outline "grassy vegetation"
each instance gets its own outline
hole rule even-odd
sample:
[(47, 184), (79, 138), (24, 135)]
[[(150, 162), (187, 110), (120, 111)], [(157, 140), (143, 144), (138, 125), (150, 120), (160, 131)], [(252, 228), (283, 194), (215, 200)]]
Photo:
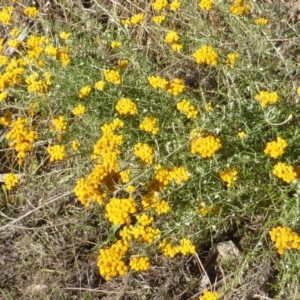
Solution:
[[(299, 7), (296, 1), (226, 1), (124, 1), (58, 1), (48, 2), (40, 0), (31, 6), (25, 1), (12, 1), (1, 5), (0, 18), (1, 33), (0, 78), (0, 181), (0, 294), (3, 299), (196, 299), (245, 299), (299, 299), (300, 291), (298, 262), (300, 258), (300, 211), (299, 112), (300, 88)], [(217, 295), (204, 296), (209, 291)]]

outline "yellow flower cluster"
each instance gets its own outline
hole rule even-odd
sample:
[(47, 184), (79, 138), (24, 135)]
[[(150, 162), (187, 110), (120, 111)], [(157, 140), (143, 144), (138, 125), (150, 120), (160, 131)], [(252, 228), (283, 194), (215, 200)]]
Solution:
[(273, 168), (272, 174), (279, 178), (288, 183), (290, 183), (297, 178), (297, 173), (294, 168), (293, 166), (285, 164), (285, 163), (278, 162)]
[(27, 8), (23, 10), (25, 11), (23, 11), (26, 16), (27, 14), (27, 16), (32, 18), (36, 17), (39, 12), (37, 8), (35, 7), (27, 7)]
[(78, 116), (83, 115), (85, 112), (85, 108), (86, 110), (85, 106), (84, 106), (81, 104), (77, 105), (72, 111), (73, 115)]
[(105, 82), (101, 80), (97, 82), (94, 84), (94, 86), (95, 88), (101, 91), (103, 91), (104, 90)]
[(191, 104), (189, 100), (185, 99), (184, 98), (181, 102), (177, 103), (177, 109), (180, 111), (185, 112), (183, 113), (187, 114), (187, 118), (190, 119), (196, 118), (198, 114), (198, 112), (195, 106)]
[(148, 257), (133, 257), (130, 262), (130, 264), (131, 268), (137, 272), (142, 271), (147, 271), (149, 269), (150, 265), (150, 261)]
[(26, 118), (19, 117), (16, 121), (12, 123), (11, 128), (11, 130), (7, 133), (6, 138), (9, 142), (9, 147), (13, 147), (17, 153), (17, 156), (19, 165), (21, 165), (23, 162), (26, 156), (26, 152), (28, 152), (32, 151), (34, 141), (37, 140), (38, 136), (35, 130), (34, 129), (30, 130), (28, 124), (27, 125), (28, 122)]
[(156, 15), (158, 16), (154, 16), (152, 17), (152, 21), (158, 25), (160, 25), (166, 18), (166, 16), (164, 15)]
[(153, 164), (154, 156), (154, 148), (145, 143), (138, 142), (134, 147), (134, 154), (142, 160), (142, 164), (144, 165), (148, 164), (152, 165)]
[(97, 265), (100, 271), (100, 275), (103, 276), (106, 280), (110, 280), (114, 277), (118, 276), (118, 275), (122, 276), (126, 274), (128, 270), (128, 267), (122, 259), (128, 250), (129, 248), (129, 243), (123, 240), (119, 240), (113, 244), (110, 248), (106, 249), (100, 249)]
[(122, 115), (135, 115), (137, 112), (137, 107), (135, 103), (129, 98), (121, 98), (117, 103), (115, 107), (119, 114)]
[(159, 233), (160, 235), (160, 230), (154, 228), (150, 226), (155, 218), (149, 216), (145, 214), (143, 214), (138, 216), (137, 217), (138, 224), (128, 226), (124, 226), (124, 227), (120, 233), (120, 235), (124, 241), (125, 240), (129, 241), (133, 239), (134, 239), (138, 240), (143, 243), (151, 243), (158, 238)]
[(82, 178), (77, 181), (74, 191), (81, 204), (88, 208), (91, 201), (97, 201), (101, 206), (103, 199), (107, 197), (107, 193), (102, 190), (100, 186), (104, 185), (108, 188), (113, 189), (113, 182), (117, 182), (119, 178), (115, 178), (115, 174), (117, 174), (119, 166), (118, 159), (120, 152), (119, 148), (123, 143), (123, 135), (116, 135), (114, 131), (118, 129), (123, 128), (124, 124), (120, 119), (115, 119), (111, 124), (104, 124), (101, 128), (103, 135), (96, 143), (91, 158), (96, 159), (98, 164), (96, 165), (86, 179)]
[(125, 198), (121, 199), (117, 198), (111, 198), (107, 204), (106, 207), (106, 212), (105, 216), (107, 217), (109, 221), (115, 225), (120, 224), (122, 225), (126, 223), (130, 222), (130, 215), (136, 213), (136, 209), (137, 207), (135, 202), (133, 198)]
[(142, 13), (138, 13), (140, 14), (133, 15), (131, 18), (127, 19), (124, 19), (121, 21), (123, 25), (129, 25), (134, 24), (132, 25), (137, 25), (143, 21), (145, 17), (146, 16)]
[(49, 87), (52, 83), (50, 79), (51, 77), (51, 73), (47, 72), (44, 75), (44, 81), (43, 79), (39, 79), (39, 74), (36, 72), (34, 72), (25, 79), (26, 84), (28, 85), (27, 88), (28, 92), (37, 92), (39, 96), (43, 96), (47, 91)]
[(197, 64), (204, 64), (216, 66), (218, 63), (218, 55), (214, 48), (211, 46), (205, 45), (200, 48), (196, 50), (193, 54), (194, 59), (196, 60)]
[(74, 151), (78, 151), (78, 150), (80, 146), (81, 145), (79, 141), (75, 140), (73, 142), (72, 140), (71, 146)]
[(7, 7), (4, 7), (0, 12), (0, 21), (5, 25), (6, 25), (10, 24), (11, 20), (11, 16), (13, 9), (13, 7), (11, 6)]
[(191, 140), (191, 153), (194, 154), (200, 154), (202, 158), (209, 158), (213, 156), (215, 152), (222, 148), (222, 145), (220, 139), (213, 136), (214, 135), (208, 134), (203, 134), (199, 137), (195, 138)]
[(64, 145), (52, 145), (54, 146), (49, 146), (47, 149), (47, 151), (50, 156), (50, 162), (59, 161), (63, 160), (65, 157), (66, 156), (65, 147)]
[(9, 110), (5, 110), (4, 116), (0, 118), (0, 123), (5, 126), (9, 126), (11, 124), (12, 118), (12, 114)]
[(55, 118), (51, 120), (53, 126), (50, 127), (50, 130), (53, 131), (60, 133), (64, 133), (66, 130), (67, 126), (67, 122), (65, 116), (60, 116), (57, 118)]
[(172, 44), (172, 49), (175, 51), (179, 51), (182, 47), (183, 46), (179, 43), (178, 42), (180, 38), (179, 34), (176, 31), (172, 30), (168, 32), (165, 37), (165, 42), (169, 44)]
[(241, 139), (243, 139), (247, 137), (247, 133), (246, 133), (243, 131), (239, 132), (238, 133), (238, 137)]
[(168, 1), (166, 0), (156, 0), (152, 5), (153, 10), (158, 11), (163, 10), (168, 5)]
[(214, 2), (214, 0), (201, 0), (198, 4), (199, 8), (203, 10), (207, 10), (207, 11), (212, 9)]
[(281, 255), (283, 255), (286, 249), (290, 249), (291, 248), (300, 250), (300, 236), (298, 235), (289, 228), (285, 227), (278, 226), (278, 227), (272, 229), (269, 233), (272, 241), (274, 242), (278, 252)]
[(59, 35), (61, 39), (65, 40), (69, 39), (72, 34), (70, 33), (64, 32), (64, 31), (59, 34)]
[(183, 92), (185, 88), (184, 81), (182, 79), (176, 78), (172, 80), (166, 85), (166, 88), (167, 92), (175, 96), (177, 96)]
[(180, 8), (181, 4), (181, 2), (177, 0), (173, 0), (170, 4), (170, 10), (174, 12), (178, 10)]
[(154, 135), (158, 134), (159, 130), (158, 126), (157, 128), (158, 119), (154, 117), (145, 117), (140, 124), (139, 128), (144, 131), (152, 133)]
[(120, 48), (121, 44), (121, 42), (117, 41), (112, 41), (110, 45), (111, 45), (111, 48), (115, 49)]
[(15, 186), (19, 184), (19, 180), (18, 176), (13, 173), (8, 173), (10, 174), (6, 174), (4, 178), (4, 182), (5, 186), (8, 191), (12, 190)]
[(127, 69), (129, 62), (129, 60), (127, 59), (123, 59), (125, 60), (121, 60), (118, 62), (117, 69), (118, 69), (122, 71), (125, 71)]
[(219, 293), (217, 292), (211, 292), (207, 290), (204, 291), (202, 296), (200, 296), (199, 300), (217, 300), (218, 296), (219, 298)]
[(149, 209), (154, 208), (157, 214), (159, 215), (167, 213), (171, 210), (171, 208), (168, 203), (164, 200), (161, 200), (159, 197), (157, 192), (151, 192), (145, 195), (144, 195), (141, 202), (144, 210), (148, 210)]
[(254, 20), (254, 23), (258, 25), (267, 25), (269, 22), (270, 21), (266, 18), (258, 18)]
[(269, 155), (274, 158), (278, 158), (279, 157), (283, 154), (285, 149), (288, 146), (287, 141), (280, 137), (277, 137), (277, 141), (268, 142), (265, 149), (264, 148), (264, 153)]
[(20, 43), (18, 39), (10, 39), (12, 40), (8, 40), (7, 45), (11, 47), (12, 48), (18, 49), (17, 48), (19, 44)]
[(125, 169), (127, 170), (124, 170), (120, 172), (119, 173), (121, 177), (122, 182), (124, 183), (128, 183), (130, 180), (130, 176), (129, 178), (130, 173), (130, 169)]
[(229, 188), (233, 185), (231, 184), (238, 179), (238, 172), (236, 168), (232, 168), (234, 169), (230, 169), (220, 172), (219, 175), (224, 182), (227, 183), (227, 187)]
[(149, 78), (148, 76), (148, 81), (151, 86), (155, 89), (162, 89), (162, 90), (166, 89), (166, 87), (168, 83), (169, 82), (165, 79), (159, 76), (150, 76)]
[(91, 91), (91, 87), (89, 86), (85, 86), (80, 89), (78, 97), (81, 99), (89, 95)]
[(115, 70), (104, 70), (103, 72), (105, 79), (107, 82), (119, 85), (122, 84), (121, 78), (119, 72)]
[(250, 1), (248, 0), (235, 0), (233, 5), (229, 8), (230, 13), (234, 15), (241, 15), (246, 14), (250, 12), (252, 7), (248, 2)]
[(172, 258), (176, 255), (182, 253), (180, 254), (186, 255), (191, 254), (195, 254), (196, 252), (195, 248), (189, 239), (185, 238), (184, 238), (180, 240), (180, 245), (174, 247), (168, 242), (164, 239), (159, 245), (162, 252), (164, 256), (170, 257)]
[(261, 107), (265, 108), (267, 106), (270, 104), (272, 104), (278, 102), (278, 97), (279, 99), (278, 93), (276, 92), (260, 91), (255, 97), (256, 100), (260, 102)]
[(227, 55), (226, 64), (228, 65), (232, 68), (234, 67), (235, 61), (239, 58), (239, 54), (235, 53), (230, 53)]

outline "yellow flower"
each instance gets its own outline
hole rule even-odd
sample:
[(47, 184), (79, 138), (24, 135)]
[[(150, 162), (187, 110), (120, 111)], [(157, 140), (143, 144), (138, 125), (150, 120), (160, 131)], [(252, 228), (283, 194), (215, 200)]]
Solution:
[(152, 8), (157, 11), (163, 10), (167, 6), (168, 2), (167, 0), (157, 0), (152, 4)]
[(250, 12), (252, 7), (249, 3), (248, 5), (249, 0), (235, 0), (234, 4), (229, 8), (230, 13), (234, 15), (239, 15), (246, 14)]
[(274, 158), (278, 158), (279, 157), (283, 154), (285, 149), (288, 146), (287, 141), (280, 137), (277, 137), (277, 141), (268, 142), (265, 149), (264, 148), (264, 153), (269, 155)]
[(71, 146), (74, 151), (77, 151), (79, 148), (81, 144), (79, 144), (81, 143), (76, 140), (74, 140), (73, 142), (72, 140)]
[(63, 31), (63, 33), (62, 31), (59, 35), (61, 39), (66, 40), (70, 38), (71, 34), (72, 33), (68, 33)]
[(81, 104), (77, 105), (72, 111), (72, 112), (75, 116), (79, 116), (84, 114), (85, 112), (85, 107)]
[(105, 82), (101, 80), (101, 81), (96, 82), (94, 85), (95, 88), (101, 91), (103, 91), (104, 90)]
[(166, 88), (167, 92), (175, 96), (177, 96), (183, 92), (185, 88), (184, 81), (182, 79), (176, 78), (171, 81), (167, 83)]
[(177, 103), (177, 109), (182, 112), (184, 112), (187, 116), (188, 119), (192, 119), (197, 117), (198, 113), (198, 112), (195, 106), (192, 105), (189, 100), (185, 99), (184, 98), (181, 102)]
[(89, 95), (91, 91), (91, 87), (89, 86), (84, 86), (84, 87), (80, 89), (79, 94), (80, 95), (78, 95), (80, 99), (81, 99)]
[(231, 184), (238, 179), (238, 172), (236, 168), (232, 168), (234, 169), (230, 169), (220, 172), (219, 175), (223, 181), (227, 183), (227, 187), (229, 188), (233, 185)]
[(12, 173), (8, 173), (10, 174), (6, 174), (4, 178), (4, 183), (6, 187), (6, 188), (8, 191), (12, 190), (15, 186), (19, 184), (19, 177), (16, 175)]
[(207, 290), (204, 291), (202, 296), (200, 296), (199, 300), (217, 300), (217, 299), (219, 295), (219, 293), (217, 292), (211, 292)]
[(168, 43), (172, 44), (173, 43), (178, 42), (180, 38), (177, 32), (173, 30), (171, 30), (166, 34), (165, 38), (165, 42)]
[(148, 76), (148, 81), (151, 86), (155, 89), (166, 89), (166, 87), (168, 83), (169, 82), (165, 79), (159, 76), (150, 76), (149, 78)]
[(238, 133), (238, 137), (242, 139), (243, 139), (247, 137), (247, 133), (246, 133), (243, 131), (242, 131)]
[(64, 116), (60, 116), (57, 118), (55, 118), (51, 120), (53, 126), (51, 126), (50, 130), (53, 131), (60, 133), (64, 133), (66, 130), (67, 126), (67, 122), (65, 117)]
[(278, 102), (279, 98), (278, 93), (276, 92), (260, 91), (255, 97), (256, 100), (260, 102), (261, 107), (265, 108), (267, 106), (270, 104), (272, 104)]
[(9, 126), (11, 124), (12, 118), (12, 112), (8, 111), (10, 110), (5, 110), (4, 116), (0, 118), (0, 123), (5, 126)]
[(141, 271), (145, 271), (149, 269), (150, 265), (150, 261), (148, 257), (133, 257), (130, 262), (130, 264), (131, 268), (137, 272)]
[(58, 49), (52, 45), (48, 45), (44, 48), (44, 52), (48, 54), (50, 56), (56, 57), (58, 52)]
[(177, 11), (180, 7), (181, 6), (181, 2), (177, 0), (173, 0), (170, 5), (170, 10), (174, 12)]
[(103, 73), (106, 81), (114, 84), (120, 85), (122, 83), (120, 75), (118, 71), (114, 70), (104, 70)]
[(297, 178), (297, 174), (293, 166), (285, 164), (285, 163), (278, 162), (274, 167), (272, 173), (277, 177), (281, 179), (287, 183), (290, 183)]
[(152, 21), (158, 25), (159, 25), (166, 19), (165, 15), (156, 15), (158, 16), (153, 16), (152, 19)]
[(119, 114), (124, 115), (128, 115), (128, 114), (132, 115), (136, 114), (137, 110), (137, 107), (135, 103), (129, 98), (122, 98), (117, 102), (116, 107), (115, 107)]
[(6, 92), (0, 92), (0, 102), (4, 101), (6, 99), (8, 95), (8, 93)]
[(130, 20), (131, 24), (137, 25), (138, 24), (144, 20), (144, 14), (140, 13), (141, 14), (137, 14), (131, 17)]
[(230, 66), (232, 69), (234, 65), (236, 60), (237, 59), (239, 58), (239, 54), (235, 53), (231, 53), (227, 55), (226, 64)]
[(139, 141), (134, 147), (134, 154), (141, 159), (143, 165), (149, 164), (151, 165), (153, 164), (154, 156), (154, 148), (145, 143), (140, 143)]
[(17, 28), (13, 28), (10, 32), (10, 35), (16, 37), (19, 35), (19, 30)]
[(269, 20), (265, 18), (258, 18), (254, 20), (254, 23), (258, 25), (267, 25), (269, 22)]
[(209, 158), (213, 156), (215, 152), (222, 148), (222, 146), (221, 142), (219, 138), (216, 138), (210, 134), (203, 134), (199, 136), (201, 137), (197, 137), (191, 140), (191, 153), (194, 154), (200, 154), (202, 158)]
[(142, 121), (139, 127), (141, 129), (147, 132), (149, 132), (155, 135), (158, 133), (159, 129), (156, 125), (157, 125), (158, 119), (154, 117), (145, 117)]
[(218, 62), (218, 55), (214, 48), (211, 46), (203, 45), (205, 46), (203, 46), (195, 51), (193, 55), (198, 65), (199, 64), (203, 64), (212, 65), (216, 66)]
[(13, 7), (11, 6), (4, 8), (0, 11), (0, 21), (5, 25), (6, 25), (10, 24), (11, 20), (11, 13), (12, 15)]
[(300, 87), (298, 87), (297, 89), (297, 93), (300, 97)]
[(29, 7), (25, 9), (23, 10), (25, 11), (23, 11), (26, 16), (27, 14), (27, 16), (32, 18), (36, 17), (39, 12), (37, 8), (35, 7)]
[(119, 70), (124, 71), (126, 70), (129, 63), (129, 60), (127, 59), (123, 60), (122, 60), (118, 62), (117, 69), (121, 69)]
[(111, 48), (116, 49), (120, 47), (121, 46), (121, 42), (117, 41), (112, 41), (111, 44)]
[(50, 162), (59, 161), (63, 160), (64, 159), (66, 155), (65, 150), (65, 146), (63, 145), (55, 145), (53, 146), (49, 146), (47, 149), (47, 151), (50, 156)]
[(177, 52), (181, 50), (182, 48), (182, 44), (178, 43), (174, 43), (173, 45), (172, 43), (172, 47), (173, 51)]
[(203, 10), (207, 10), (207, 11), (212, 9), (214, 2), (214, 0), (201, 0), (198, 4), (199, 8)]
[(19, 40), (17, 39), (11, 39), (13, 40), (9, 40), (7, 43), (7, 45), (13, 48), (17, 48), (17, 47), (19, 44)]

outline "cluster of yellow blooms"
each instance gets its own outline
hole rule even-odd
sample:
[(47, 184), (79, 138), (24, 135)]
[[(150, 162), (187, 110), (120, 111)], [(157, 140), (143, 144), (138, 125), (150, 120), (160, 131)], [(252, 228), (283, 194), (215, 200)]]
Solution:
[(119, 114), (122, 115), (135, 115), (137, 112), (137, 107), (135, 103), (129, 98), (121, 98), (117, 103), (115, 107)]
[(163, 239), (159, 246), (164, 256), (170, 257), (172, 258), (176, 255), (180, 253), (184, 255), (191, 254), (195, 254), (196, 252), (195, 246), (193, 246), (193, 245), (189, 239), (185, 238), (184, 238), (180, 240), (180, 245), (173, 247), (167, 240)]
[(294, 168), (293, 166), (285, 164), (285, 163), (278, 162), (273, 168), (272, 174), (279, 178), (288, 183), (290, 183), (297, 178), (297, 173)]
[(97, 81), (94, 85), (95, 89), (97, 89), (101, 91), (103, 91), (105, 86), (105, 82), (101, 80), (99, 81)]
[(39, 12), (37, 8), (35, 7), (29, 7), (25, 8), (23, 12), (25, 12), (23, 13), (29, 17), (33, 18), (36, 17)]
[(269, 20), (265, 18), (258, 18), (254, 20), (254, 23), (258, 25), (267, 25), (269, 22)]
[(60, 116), (57, 118), (55, 118), (51, 120), (53, 126), (50, 127), (50, 130), (53, 131), (60, 133), (64, 133), (66, 130), (67, 126), (67, 122), (65, 116)]
[(162, 90), (166, 89), (166, 87), (168, 83), (169, 82), (165, 79), (159, 76), (150, 76), (149, 78), (148, 76), (148, 81), (151, 86), (155, 89), (162, 89)]
[(12, 190), (15, 186), (19, 184), (19, 180), (18, 176), (13, 173), (8, 173), (10, 174), (6, 174), (4, 178), (4, 182), (5, 186), (8, 191)]
[(179, 43), (178, 42), (180, 38), (179, 34), (175, 31), (174, 30), (170, 30), (166, 35), (165, 38), (165, 42), (172, 45), (172, 49), (175, 51), (179, 51), (182, 47), (183, 46)]
[(111, 45), (111, 48), (115, 49), (120, 48), (121, 44), (121, 42), (117, 41), (112, 41), (110, 45)]
[(121, 77), (118, 71), (114, 70), (104, 70), (103, 72), (105, 79), (107, 82), (115, 84), (120, 85), (122, 84)]
[(136, 213), (136, 204), (133, 198), (123, 199), (115, 198), (111, 198), (107, 204), (106, 207), (106, 212), (105, 216), (107, 217), (109, 221), (115, 225), (120, 224), (130, 223), (131, 222), (130, 215)]
[(176, 78), (172, 80), (166, 85), (166, 88), (167, 92), (175, 96), (177, 96), (183, 92), (185, 88), (184, 81), (182, 79)]
[(128, 250), (129, 248), (129, 244), (127, 241), (119, 240), (113, 244), (110, 248), (106, 249), (100, 249), (97, 265), (99, 267), (100, 273), (106, 280), (110, 280), (114, 277), (121, 275), (121, 276), (126, 274), (128, 270), (128, 267), (122, 259)]
[(0, 21), (5, 25), (6, 25), (10, 24), (11, 20), (12, 10), (13, 12), (13, 7), (11, 6), (7, 7), (4, 7), (0, 12)]
[(85, 112), (85, 108), (86, 110), (85, 106), (84, 106), (81, 104), (77, 105), (72, 111), (73, 115), (78, 116), (83, 115)]
[(277, 141), (268, 142), (265, 149), (264, 148), (264, 153), (269, 155), (274, 158), (278, 158), (279, 157), (283, 154), (285, 149), (288, 146), (287, 141), (280, 137), (277, 137)]
[(152, 17), (152, 21), (158, 25), (160, 25), (166, 18), (166, 16), (164, 15), (156, 15), (158, 16), (154, 16)]
[(9, 110), (5, 110), (4, 116), (0, 118), (0, 123), (5, 126), (9, 126), (11, 123), (12, 119), (12, 115), (13, 115)]
[(214, 0), (201, 0), (198, 4), (199, 8), (203, 10), (211, 10), (213, 6), (214, 2)]
[(235, 0), (233, 5), (229, 8), (230, 13), (234, 15), (241, 15), (246, 14), (250, 12), (252, 7), (248, 2), (250, 1), (248, 0)]
[(189, 179), (189, 175), (187, 170), (183, 167), (175, 167), (172, 169), (167, 168), (163, 168), (159, 165), (157, 165), (155, 169), (155, 174), (154, 178), (150, 183), (151, 190), (156, 191), (160, 191), (164, 189), (169, 185), (171, 181), (175, 181), (176, 185), (180, 185), (181, 184)]
[(247, 137), (247, 133), (243, 131), (239, 132), (237, 133), (239, 134), (237, 134), (240, 139), (243, 139)]
[(167, 213), (171, 210), (171, 208), (168, 203), (164, 200), (161, 200), (157, 192), (151, 192), (143, 196), (141, 203), (143, 207), (144, 210), (148, 210), (149, 209), (154, 208), (157, 214), (159, 215)]
[(91, 87), (89, 86), (85, 86), (80, 89), (78, 97), (81, 99), (89, 95), (91, 91)]
[(191, 153), (194, 154), (200, 154), (202, 158), (209, 158), (213, 156), (215, 152), (222, 148), (222, 145), (220, 139), (213, 136), (214, 135), (208, 134), (203, 134), (199, 137), (195, 138), (191, 140)]
[(260, 102), (261, 107), (265, 108), (267, 106), (270, 104), (272, 104), (278, 102), (278, 93), (276, 92), (260, 91), (255, 97), (256, 100)]
[(145, 143), (138, 142), (134, 147), (134, 154), (141, 159), (142, 163), (142, 165), (150, 164), (151, 165), (153, 164), (154, 156), (154, 148)]
[(168, 5), (168, 1), (166, 0), (157, 0), (152, 4), (152, 8), (156, 11), (159, 11), (164, 9)]
[(138, 13), (140, 14), (133, 15), (131, 18), (127, 19), (124, 19), (121, 21), (123, 25), (137, 25), (143, 21), (145, 17), (146, 16), (142, 13)]
[(80, 146), (81, 145), (79, 141), (75, 140), (73, 142), (72, 140), (71, 146), (74, 151), (78, 151), (78, 150)]
[(286, 249), (296, 249), (300, 250), (300, 236), (298, 235), (289, 228), (285, 227), (278, 226), (278, 227), (272, 229), (269, 233), (272, 241), (274, 242), (278, 252), (281, 255), (283, 255)]
[(47, 149), (47, 151), (50, 156), (50, 162), (59, 161), (63, 160), (66, 156), (65, 147), (64, 145), (52, 145), (54, 146), (49, 146)]
[(50, 79), (51, 75), (51, 73), (47, 72), (44, 75), (45, 80), (41, 79), (37, 79), (39, 78), (39, 74), (36, 72), (34, 72), (25, 79), (26, 84), (28, 85), (27, 88), (28, 92), (37, 92), (39, 96), (43, 96), (48, 89), (49, 87), (52, 83)]
[(193, 54), (194, 59), (196, 60), (197, 64), (204, 64), (216, 66), (218, 63), (218, 55), (214, 48), (211, 46), (205, 45), (200, 48), (196, 50)]
[(237, 59), (239, 58), (239, 54), (235, 53), (230, 53), (227, 55), (226, 64), (228, 65), (232, 68), (233, 68), (236, 60)]
[(9, 147), (13, 147), (17, 153), (17, 156), (19, 165), (21, 165), (23, 162), (26, 156), (26, 152), (28, 152), (32, 151), (34, 141), (37, 140), (38, 136), (35, 130), (34, 129), (30, 130), (28, 124), (28, 120), (25, 118), (20, 117), (14, 122), (13, 122), (11, 126), (11, 130), (7, 133), (6, 138), (9, 142)]
[(219, 293), (217, 292), (211, 292), (207, 290), (204, 291), (202, 296), (200, 296), (199, 300), (217, 300), (218, 296), (219, 298)]
[(185, 99), (184, 98), (181, 102), (177, 103), (177, 109), (180, 111), (185, 112), (183, 113), (187, 114), (187, 118), (190, 119), (196, 118), (198, 114), (198, 112), (195, 106), (191, 104), (191, 102), (189, 100)]
[(238, 179), (238, 172), (236, 168), (232, 168), (234, 169), (230, 169), (220, 172), (219, 175), (223, 181), (227, 183), (227, 187), (229, 188), (233, 185), (231, 184)]
[(113, 182), (117, 183), (119, 179), (115, 177), (118, 172), (119, 165), (118, 160), (120, 153), (119, 147), (123, 144), (123, 136), (115, 134), (115, 130), (123, 128), (124, 124), (120, 119), (114, 119), (112, 123), (104, 124), (101, 128), (103, 135), (95, 144), (93, 153), (91, 157), (93, 159), (97, 159), (97, 164), (86, 178), (82, 178), (77, 181), (74, 191), (80, 202), (88, 208), (91, 201), (96, 201), (101, 205), (104, 199), (108, 195), (100, 187), (105, 184), (109, 189), (113, 189)]
[(149, 269), (150, 265), (150, 261), (148, 257), (133, 257), (130, 261), (130, 265), (132, 269), (138, 272), (139, 271), (147, 271)]
[(139, 128), (144, 131), (152, 133), (154, 135), (158, 134), (159, 130), (158, 126), (157, 128), (158, 119), (154, 117), (145, 117), (140, 124)]

